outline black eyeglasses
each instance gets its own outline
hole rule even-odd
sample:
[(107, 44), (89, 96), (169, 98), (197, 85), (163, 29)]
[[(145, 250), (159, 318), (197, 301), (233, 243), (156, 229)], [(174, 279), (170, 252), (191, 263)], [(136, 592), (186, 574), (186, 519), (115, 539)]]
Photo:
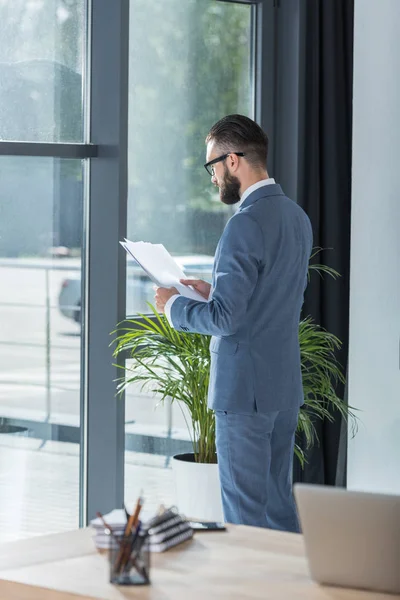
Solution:
[(211, 177), (213, 177), (215, 173), (213, 165), (226, 159), (230, 154), (234, 154), (241, 157), (245, 156), (245, 153), (241, 152), (229, 152), (214, 159), (206, 163), (204, 166), (206, 170)]

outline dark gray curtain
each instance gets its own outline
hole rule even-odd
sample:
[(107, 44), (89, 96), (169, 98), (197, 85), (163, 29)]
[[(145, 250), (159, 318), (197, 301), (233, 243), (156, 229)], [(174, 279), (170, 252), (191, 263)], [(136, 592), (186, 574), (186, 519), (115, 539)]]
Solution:
[[(343, 344), (338, 356), (345, 374), (347, 369), (349, 310), (350, 221), (351, 203), (351, 155), (352, 121), (353, 23), (354, 0), (300, 0), (300, 38), (299, 161), (298, 202), (306, 211), (312, 221), (314, 236), (314, 245), (325, 249), (318, 257), (316, 262), (327, 264), (340, 272), (341, 278), (335, 281), (328, 277), (321, 279), (315, 274), (306, 292), (304, 315), (311, 315), (316, 322), (339, 337)], [(336, 418), (333, 423), (326, 421), (317, 423), (320, 444), (307, 453), (308, 462), (303, 471), (295, 464), (294, 480), (345, 486), (346, 435), (340, 419)], [(347, 395), (342, 385), (337, 391), (343, 398)]]

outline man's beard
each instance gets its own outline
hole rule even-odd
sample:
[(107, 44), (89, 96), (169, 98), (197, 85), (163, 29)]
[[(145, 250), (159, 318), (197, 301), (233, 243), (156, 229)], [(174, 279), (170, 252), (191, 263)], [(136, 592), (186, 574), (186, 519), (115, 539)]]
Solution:
[(222, 183), (220, 187), (220, 198), (223, 203), (229, 205), (234, 205), (240, 201), (240, 183), (237, 177), (233, 176), (229, 173), (228, 169), (225, 165), (224, 174), (224, 178)]

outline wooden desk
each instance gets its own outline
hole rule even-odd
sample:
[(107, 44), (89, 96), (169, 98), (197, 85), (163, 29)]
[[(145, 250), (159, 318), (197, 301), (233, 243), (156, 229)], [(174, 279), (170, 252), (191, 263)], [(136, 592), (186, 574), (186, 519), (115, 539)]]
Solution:
[(386, 600), (396, 598), (387, 595), (335, 588), (321, 587), (310, 580), (305, 557), (302, 536), (246, 527), (229, 527), (229, 532), (198, 533), (194, 540), (162, 554), (152, 555), (151, 586), (134, 588), (114, 587), (108, 583), (108, 566), (106, 557), (95, 551), (91, 531), (86, 529), (61, 534), (28, 539), (24, 541), (0, 545), (0, 600), (90, 600), (94, 598), (104, 600), (120, 600), (133, 598), (145, 600), (240, 600), (251, 599), (274, 600)]

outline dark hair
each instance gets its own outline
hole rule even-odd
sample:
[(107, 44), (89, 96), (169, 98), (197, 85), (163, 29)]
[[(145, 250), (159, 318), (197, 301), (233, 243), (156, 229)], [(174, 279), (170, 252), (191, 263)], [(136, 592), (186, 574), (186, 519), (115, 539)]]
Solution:
[(245, 157), (252, 166), (256, 168), (266, 168), (267, 157), (268, 153), (268, 137), (258, 124), (246, 116), (236, 114), (226, 116), (213, 125), (206, 138), (206, 144), (213, 140), (221, 152), (245, 152)]

